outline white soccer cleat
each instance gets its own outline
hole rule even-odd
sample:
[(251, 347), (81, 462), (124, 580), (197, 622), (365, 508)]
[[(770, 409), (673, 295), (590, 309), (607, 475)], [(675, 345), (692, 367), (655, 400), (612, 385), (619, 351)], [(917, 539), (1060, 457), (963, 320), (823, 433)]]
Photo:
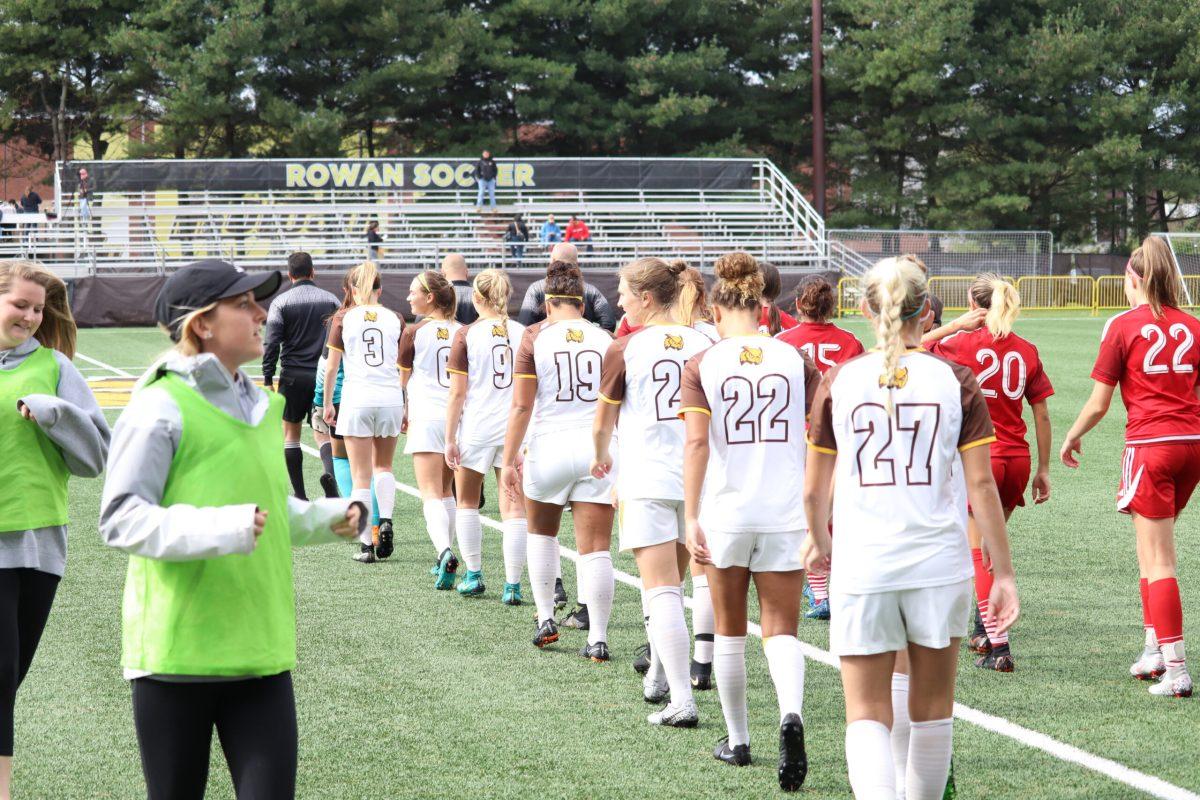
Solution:
[(1129, 670), (1131, 675), (1140, 680), (1156, 680), (1162, 676), (1166, 670), (1164, 658), (1159, 650), (1143, 651), (1138, 660), (1133, 663)]
[(648, 715), (647, 720), (651, 725), (657, 725), (684, 728), (693, 728), (697, 726), (699, 717), (698, 708), (692, 699), (680, 705), (670, 704), (659, 711)]
[(1191, 697), (1193, 690), (1193, 683), (1189, 674), (1185, 671), (1173, 677), (1168, 675), (1149, 687), (1149, 693), (1156, 696), (1184, 698)]
[(648, 703), (656, 704), (664, 702), (668, 699), (669, 693), (669, 685), (664, 678), (661, 682), (654, 680), (650, 674), (646, 674), (643, 678), (643, 694), (644, 700)]

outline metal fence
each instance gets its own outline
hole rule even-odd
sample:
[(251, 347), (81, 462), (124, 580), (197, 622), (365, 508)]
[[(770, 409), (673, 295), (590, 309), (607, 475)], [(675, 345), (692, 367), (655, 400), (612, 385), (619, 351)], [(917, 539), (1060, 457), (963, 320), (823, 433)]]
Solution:
[[(1094, 315), (1100, 312), (1128, 309), (1129, 303), (1124, 291), (1124, 275), (1095, 277), (1085, 276), (1003, 276), (1015, 285), (1021, 297), (1022, 309), (1033, 311), (1061, 310), (1089, 312)], [(943, 301), (945, 310), (953, 312), (965, 311), (968, 307), (968, 289), (974, 278), (935, 276), (929, 280), (930, 292)], [(841, 316), (859, 315), (863, 292), (863, 280), (859, 277), (843, 277), (838, 284), (838, 309)], [(1182, 275), (1185, 291), (1182, 307), (1191, 309), (1200, 308), (1200, 274)]]
[(925, 230), (827, 229), (826, 235), (830, 243), (830, 267), (851, 276), (862, 275), (869, 266), (882, 258), (904, 254), (915, 254), (924, 262), (933, 276), (973, 276), (983, 272), (991, 272), (1018, 277), (1029, 276), (1048, 276), (1052, 273), (1053, 236), (1048, 231), (971, 231)]

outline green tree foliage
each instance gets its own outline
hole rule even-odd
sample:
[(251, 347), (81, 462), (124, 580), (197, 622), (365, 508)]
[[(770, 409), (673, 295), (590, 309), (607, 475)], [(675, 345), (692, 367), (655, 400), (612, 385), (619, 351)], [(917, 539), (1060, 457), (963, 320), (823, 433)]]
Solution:
[[(157, 123), (152, 142), (129, 147), (136, 156), (471, 155), (486, 147), (501, 155), (766, 155), (806, 187), (811, 151), (810, 0), (274, 0), (0, 0), (0, 134), (19, 135), (58, 158), (82, 135), (98, 155), (134, 117)], [(829, 221), (844, 226), (1051, 229), (1061, 241), (1121, 241), (1192, 220), (1200, 190), (1200, 4), (1167, 0), (826, 0), (824, 37), (830, 179), (838, 190)]]

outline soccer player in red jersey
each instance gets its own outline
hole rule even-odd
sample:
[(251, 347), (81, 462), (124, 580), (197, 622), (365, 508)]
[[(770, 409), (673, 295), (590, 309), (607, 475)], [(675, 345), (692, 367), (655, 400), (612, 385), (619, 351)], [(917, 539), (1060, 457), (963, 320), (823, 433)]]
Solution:
[[(976, 374), (998, 438), (991, 450), (991, 465), (1006, 521), (1017, 506), (1024, 506), (1024, 495), (1031, 473), (1030, 449), (1026, 439), (1026, 425), (1022, 415), (1023, 401), (1032, 407), (1038, 451), (1038, 467), (1033, 479), (1033, 503), (1044, 503), (1050, 496), (1049, 465), (1052, 438), (1047, 400), (1054, 392), (1034, 345), (1011, 331), (1020, 309), (1020, 297), (1016, 289), (998, 275), (989, 273), (978, 276), (969, 289), (970, 309), (986, 309), (985, 326), (973, 331), (960, 331), (931, 344), (929, 351), (971, 369)], [(994, 623), (986, 624), (992, 579), (990, 568), (973, 515), (967, 527), (974, 567), (977, 604), (976, 630), (970, 640), (971, 649), (982, 654), (975, 666), (1010, 673), (1014, 666), (1006, 631), (998, 631)]]
[(1117, 499), (1117, 510), (1132, 515), (1136, 538), (1145, 638), (1144, 652), (1129, 670), (1133, 676), (1145, 681), (1164, 676), (1148, 690), (1158, 696), (1189, 697), (1194, 685), (1186, 668), (1183, 637), (1183, 614), (1176, 574), (1175, 522), (1200, 480), (1200, 347), (1200, 321), (1177, 308), (1184, 288), (1168, 244), (1162, 238), (1148, 237), (1131, 257), (1126, 267), (1125, 291), (1132, 308), (1110, 319), (1102, 334), (1099, 352), (1091, 376), (1095, 382), (1093, 391), (1061, 446), (1060, 458), (1068, 467), (1077, 468), (1082, 437), (1100, 422), (1108, 410), (1115, 387), (1119, 385), (1127, 413), (1126, 444)]
[(760, 305), (759, 329), (761, 333), (774, 336), (785, 330), (792, 328), (799, 324), (797, 320), (789, 314), (780, 310), (774, 303), (782, 291), (782, 282), (778, 268), (767, 262), (759, 262), (759, 268), (764, 280), (764, 287)]

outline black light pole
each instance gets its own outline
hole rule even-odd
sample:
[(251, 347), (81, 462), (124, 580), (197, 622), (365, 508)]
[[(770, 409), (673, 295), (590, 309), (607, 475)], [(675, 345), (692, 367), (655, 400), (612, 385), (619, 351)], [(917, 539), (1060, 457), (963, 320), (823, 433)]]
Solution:
[(813, 70), (812, 87), (813, 109), (813, 184), (814, 204), (818, 214), (824, 218), (826, 210), (825, 133), (823, 101), (823, 57), (821, 43), (823, 20), (822, 0), (812, 0), (812, 65)]

